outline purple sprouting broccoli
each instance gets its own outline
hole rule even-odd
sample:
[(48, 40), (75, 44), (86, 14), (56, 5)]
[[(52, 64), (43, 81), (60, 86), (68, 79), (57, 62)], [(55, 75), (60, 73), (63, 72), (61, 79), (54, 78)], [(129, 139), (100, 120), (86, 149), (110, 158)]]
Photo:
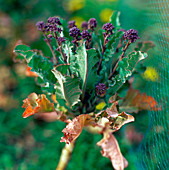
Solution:
[(138, 35), (138, 31), (133, 29), (131, 29), (127, 31), (124, 33), (124, 39), (126, 39), (127, 41), (127, 39), (132, 43), (136, 41), (136, 40), (140, 38)]
[(75, 22), (74, 20), (68, 22), (68, 27), (69, 29), (75, 27), (76, 27)]
[(113, 29), (116, 28), (112, 25), (114, 24), (109, 23), (107, 23), (103, 25), (102, 29), (106, 31), (107, 35), (108, 33), (113, 34)]
[(61, 25), (60, 19), (56, 17), (49, 17), (48, 19), (48, 23), (52, 24), (56, 24)]
[(87, 30), (88, 28), (88, 24), (85, 20), (83, 23), (82, 21), (81, 27), (83, 30)]
[(71, 42), (74, 43), (77, 47), (78, 45), (78, 41), (81, 40), (81, 36), (80, 29), (76, 27), (74, 27), (69, 30), (69, 35), (75, 39)]
[(73, 38), (77, 38), (77, 37), (81, 36), (80, 29), (76, 27), (74, 27), (69, 30), (69, 35), (73, 37)]
[(97, 95), (101, 95), (101, 96), (105, 94), (106, 90), (106, 85), (103, 83), (99, 83), (96, 87), (96, 93)]
[(38, 21), (36, 25), (38, 30), (40, 31), (44, 31), (46, 25), (45, 24), (43, 21), (39, 21), (39, 23)]
[(50, 33), (54, 33), (59, 32), (60, 34), (62, 30), (60, 30), (62, 29), (57, 26), (62, 24), (61, 23), (59, 19), (60, 18), (54, 17), (50, 17), (49, 16), (48, 21), (46, 25), (43, 21), (38, 22), (36, 25), (38, 30), (40, 31), (47, 32), (47, 34), (50, 30)]
[(58, 41), (58, 45), (61, 46), (61, 43), (66, 41), (67, 40), (63, 37), (60, 37), (56, 40)]
[(81, 36), (82, 34), (82, 38), (87, 40), (90, 41), (91, 41), (91, 37), (92, 37), (88, 31), (87, 30), (83, 30), (85, 31), (82, 31)]
[(91, 18), (88, 22), (88, 23), (89, 30), (90, 28), (93, 32), (95, 30), (93, 29), (97, 27), (97, 20), (95, 18)]

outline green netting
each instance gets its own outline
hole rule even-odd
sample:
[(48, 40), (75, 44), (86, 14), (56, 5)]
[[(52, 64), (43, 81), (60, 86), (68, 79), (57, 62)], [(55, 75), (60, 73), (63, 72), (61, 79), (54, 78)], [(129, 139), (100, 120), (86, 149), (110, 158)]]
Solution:
[(138, 30), (141, 35), (142, 40), (151, 40), (155, 42), (156, 46), (154, 49), (148, 52), (149, 58), (145, 61), (145, 65), (150, 68), (150, 72), (151, 76), (149, 81), (147, 81), (143, 89), (139, 89), (145, 92), (149, 95), (156, 99), (162, 107), (162, 111), (149, 111), (149, 123), (148, 128), (143, 140), (138, 149), (137, 158), (137, 169), (141, 170), (148, 169), (155, 169), (165, 170), (169, 169), (169, 113), (168, 115), (169, 107), (169, 87), (168, 89), (169, 81), (169, 41), (168, 43), (169, 37), (169, 1), (167, 0), (121, 0), (119, 4), (119, 9), (121, 12), (121, 16), (123, 27), (127, 29), (132, 27)]

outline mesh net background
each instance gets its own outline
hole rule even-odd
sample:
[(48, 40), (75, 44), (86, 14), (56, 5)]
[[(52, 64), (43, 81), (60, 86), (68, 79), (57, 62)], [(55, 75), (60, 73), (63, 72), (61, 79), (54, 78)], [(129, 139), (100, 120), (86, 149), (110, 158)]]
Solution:
[(169, 37), (169, 19), (169, 4), (168, 0), (119, 0), (119, 11), (121, 11), (121, 20), (122, 26), (126, 29), (133, 28), (138, 30), (141, 37), (145, 40), (151, 40), (155, 43), (156, 47), (152, 50), (148, 51), (149, 57), (146, 59), (145, 64), (150, 69), (150, 73), (152, 73), (152, 78), (147, 82), (142, 90), (155, 99), (162, 107), (162, 111), (148, 111), (149, 119), (149, 123), (148, 128), (143, 140), (138, 149), (137, 158), (137, 169), (143, 170), (144, 169), (157, 169), (164, 170), (169, 169), (169, 129), (168, 131), (169, 123), (169, 113), (168, 115), (169, 106), (168, 102), (169, 96), (169, 87), (168, 89), (169, 81), (169, 45), (168, 41)]

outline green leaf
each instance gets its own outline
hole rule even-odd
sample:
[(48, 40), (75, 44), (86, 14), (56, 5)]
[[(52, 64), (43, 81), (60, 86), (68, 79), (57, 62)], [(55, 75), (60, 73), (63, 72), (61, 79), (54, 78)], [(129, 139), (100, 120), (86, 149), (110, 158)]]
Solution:
[(67, 26), (68, 26), (68, 22), (65, 20), (61, 18), (60, 17), (60, 21), (62, 25), (63, 31), (64, 38), (65, 37), (69, 38), (70, 37), (69, 34), (69, 30)]
[(56, 92), (56, 99), (63, 99), (67, 102), (69, 106), (73, 106), (74, 105), (80, 101), (80, 97), (81, 91), (79, 87), (79, 83), (80, 83), (78, 78), (76, 77), (73, 78), (68, 76), (63, 76), (60, 72), (55, 69), (52, 70), (52, 71), (55, 76), (58, 80), (58, 81), (55, 86)]
[[(114, 47), (115, 51), (117, 47), (121, 38), (124, 34), (124, 32), (122, 31), (118, 31), (118, 32), (113, 34), (113, 36), (109, 38), (109, 42), (107, 43), (106, 47), (109, 49), (113, 47)], [(113, 44), (116, 43), (116, 45)]]
[(36, 53), (32, 51), (30, 47), (25, 45), (17, 45), (14, 50), (14, 51), (17, 55), (18, 56), (14, 59), (18, 61), (18, 60), (22, 62), (23, 62), (25, 59), (28, 63)]
[(21, 63), (26, 60), (25, 59), (23, 56), (24, 55), (20, 55), (19, 52), (16, 56), (15, 55), (13, 59), (15, 63), (16, 62), (21, 62)]
[(52, 72), (51, 71), (53, 68), (53, 63), (48, 60), (48, 59), (43, 57), (40, 55), (34, 55), (30, 62), (29, 61), (28, 66), (32, 68), (31, 71), (33, 71), (37, 73), (44, 81), (45, 82), (46, 82), (50, 83), (55, 84), (57, 80), (56, 79)]
[(97, 83), (98, 79), (97, 70), (97, 65), (98, 59), (95, 49), (90, 49), (88, 50), (87, 51), (87, 70), (86, 87), (84, 88), (89, 89), (90, 89), (94, 88), (96, 83)]
[[(101, 72), (100, 70), (100, 75), (101, 81), (105, 81), (107, 80), (109, 75), (110, 75), (110, 71), (112, 70), (112, 65), (114, 65), (117, 60), (117, 56), (115, 55), (116, 49), (122, 36), (124, 33), (120, 31), (116, 33), (114, 33), (114, 34), (110, 39), (106, 46), (106, 49), (103, 56), (102, 67)], [(119, 51), (119, 52), (121, 52), (120, 50), (123, 48), (120, 48)]]
[(95, 67), (98, 61), (99, 61), (97, 57), (96, 51), (93, 49), (86, 50), (85, 43), (77, 49), (76, 53), (76, 59), (77, 69), (82, 80), (82, 88), (84, 92), (86, 88), (87, 89), (92, 89), (95, 85), (97, 82), (97, 67)]
[(120, 28), (120, 23), (119, 19), (120, 13), (119, 11), (117, 11), (113, 12), (113, 15), (111, 16), (111, 20), (110, 21), (113, 25), (113, 27), (114, 25), (116, 29), (119, 28)]
[(41, 90), (45, 93), (50, 94), (54, 94), (55, 92), (54, 85), (50, 83), (46, 83), (45, 86), (41, 86)]
[(41, 86), (41, 90), (45, 93), (50, 94), (54, 94), (55, 92), (54, 85), (51, 83), (46, 82), (45, 84), (44, 80), (40, 77), (37, 77), (35, 80), (35, 81), (38, 86)]
[(138, 63), (140, 61), (144, 59), (148, 56), (147, 53), (146, 53), (139, 51), (137, 52), (131, 52), (128, 56), (129, 69), (133, 71), (133, 70)]
[(119, 70), (119, 74), (118, 74), (114, 77), (112, 78), (112, 82), (110, 87), (108, 88), (107, 93), (111, 94), (112, 95), (125, 83), (129, 76), (131, 76), (133, 71), (134, 71), (135, 66), (137, 65), (139, 61), (144, 59), (148, 56), (147, 55), (146, 53), (143, 53), (139, 51), (137, 52), (132, 52), (126, 57), (121, 60), (118, 65), (117, 70), (118, 72)]
[(119, 61), (117, 69), (119, 72), (119, 77), (122, 81), (123, 82), (125, 83), (126, 82), (126, 78), (130, 76), (131, 76), (132, 72), (131, 71), (128, 67), (129, 66), (128, 59), (129, 58), (123, 58), (122, 61)]
[(70, 67), (70, 65), (66, 64), (62, 64), (58, 65), (54, 68), (63, 74), (66, 75), (68, 70)]

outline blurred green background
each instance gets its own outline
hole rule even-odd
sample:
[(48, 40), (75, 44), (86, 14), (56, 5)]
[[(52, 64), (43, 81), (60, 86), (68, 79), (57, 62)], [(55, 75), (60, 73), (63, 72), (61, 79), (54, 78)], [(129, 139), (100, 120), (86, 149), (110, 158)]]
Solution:
[[(13, 48), (18, 39), (34, 48), (41, 49), (46, 46), (40, 34), (36, 29), (35, 25), (37, 21), (44, 20), (51, 16), (59, 16), (68, 20), (75, 20), (78, 26), (85, 20), (93, 17), (97, 19), (100, 28), (104, 22), (108, 22), (111, 15), (115, 10), (121, 11), (120, 19), (122, 26), (126, 30), (132, 28), (137, 29), (142, 40), (153, 40), (156, 44), (156, 49), (149, 51), (149, 56), (144, 63), (147, 67), (146, 74), (136, 77), (143, 84), (135, 85), (135, 88), (152, 96), (160, 103), (164, 103), (158, 94), (162, 93), (167, 101), (168, 96), (168, 92), (166, 87), (167, 79), (163, 85), (164, 80), (168, 75), (165, 68), (162, 70), (164, 62), (169, 62), (164, 60), (165, 55), (164, 53), (168, 48), (161, 49), (159, 43), (160, 37), (164, 34), (166, 30), (160, 30), (161, 26), (160, 20), (166, 15), (160, 15), (156, 16), (154, 6), (157, 10), (161, 10), (157, 1), (155, 5), (151, 1), (141, 0), (55, 0), (24, 0), (0, 0), (0, 93), (0, 169), (11, 170), (11, 169), (30, 170), (49, 170), (55, 169), (59, 160), (60, 154), (64, 144), (60, 143), (60, 139), (63, 135), (61, 131), (65, 127), (65, 123), (59, 122), (48, 123), (36, 120), (32, 117), (25, 119), (22, 118), (23, 109), (21, 108), (23, 100), (32, 92), (41, 93), (40, 89), (35, 83), (34, 78), (26, 77), (25, 73), (26, 65), (13, 62)], [(162, 169), (166, 167), (159, 164), (159, 158), (164, 163), (167, 155), (165, 153), (159, 154), (164, 150), (168, 149), (164, 141), (167, 141), (166, 132), (168, 125), (168, 116), (164, 116), (163, 111), (160, 116), (155, 112), (150, 112), (142, 111), (135, 115), (136, 121), (123, 127), (120, 131), (115, 133), (121, 149), (122, 153), (129, 163), (128, 170), (155, 168), (158, 167)], [(100, 149), (96, 144), (102, 137), (101, 135), (93, 135), (84, 130), (77, 141), (71, 160), (67, 168), (69, 170), (108, 170), (113, 168), (108, 158), (102, 157)], [(156, 147), (154, 140), (157, 134), (159, 139), (161, 134), (165, 144), (158, 142), (162, 145), (158, 152), (150, 148), (150, 141), (152, 141), (152, 145)], [(160, 60), (159, 50), (161, 52), (163, 50), (163, 60)], [(167, 4), (166, 0), (163, 5)], [(150, 158), (152, 162), (149, 162)]]

